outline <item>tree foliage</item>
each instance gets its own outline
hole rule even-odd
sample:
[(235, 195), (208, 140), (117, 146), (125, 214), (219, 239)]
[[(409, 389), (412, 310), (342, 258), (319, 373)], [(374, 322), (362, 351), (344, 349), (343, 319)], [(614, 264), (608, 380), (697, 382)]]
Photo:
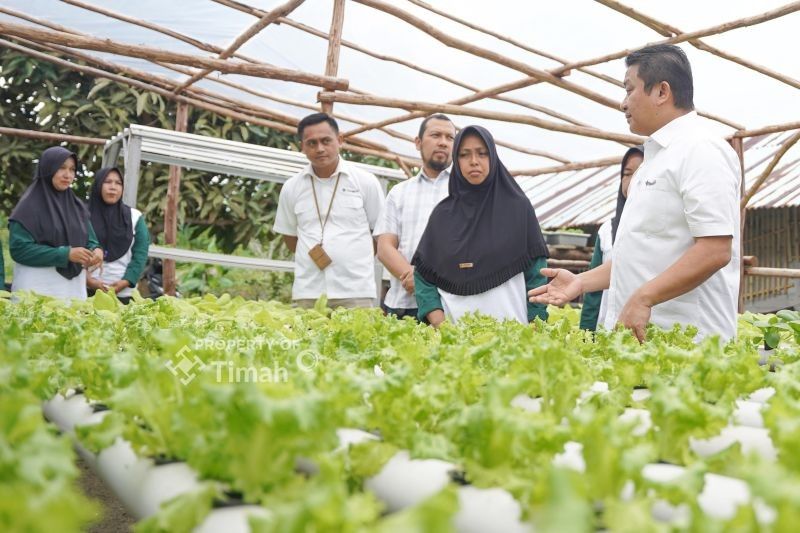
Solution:
[[(176, 105), (157, 94), (59, 67), (11, 50), (0, 50), (0, 122), (7, 127), (109, 139), (133, 123), (168, 129), (174, 129)], [(247, 246), (254, 240), (269, 254), (286, 255), (272, 230), (280, 185), (264, 181), (220, 175), (185, 169), (182, 175), (178, 218), (179, 224), (198, 235), (203, 232), (215, 241), (220, 250), (230, 252), (238, 246)], [(53, 143), (16, 137), (0, 136), (0, 209), (8, 215), (30, 182), (38, 155)], [(295, 136), (256, 125), (245, 123), (192, 107), (188, 122), (188, 132), (197, 134), (285, 149), (298, 149)], [(154, 235), (162, 232), (169, 168), (166, 164), (142, 163), (137, 208), (142, 210)], [(81, 144), (67, 146), (79, 155), (81, 166), (74, 190), (79, 196), (86, 197), (90, 188), (92, 174), (101, 166), (103, 146)], [(371, 163), (389, 166), (394, 164), (369, 157)]]

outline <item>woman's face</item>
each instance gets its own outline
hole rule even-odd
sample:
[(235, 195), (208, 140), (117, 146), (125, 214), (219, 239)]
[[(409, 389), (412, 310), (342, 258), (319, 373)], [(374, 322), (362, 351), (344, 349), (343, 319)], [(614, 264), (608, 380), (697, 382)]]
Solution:
[(473, 185), (478, 185), (484, 182), (488, 175), (490, 170), (490, 162), (489, 151), (486, 145), (480, 136), (471, 134), (464, 137), (459, 147), (457, 155), (459, 167), (462, 174), (469, 183)]
[(52, 186), (59, 192), (64, 191), (70, 187), (75, 178), (76, 168), (75, 161), (72, 157), (68, 157), (52, 177)]
[(106, 204), (112, 205), (118, 202), (122, 196), (123, 190), (123, 183), (121, 177), (117, 171), (109, 171), (101, 186), (101, 197)]
[(622, 192), (624, 197), (627, 198), (632, 176), (639, 167), (643, 160), (643, 156), (637, 152), (629, 156), (623, 169), (622, 176)]

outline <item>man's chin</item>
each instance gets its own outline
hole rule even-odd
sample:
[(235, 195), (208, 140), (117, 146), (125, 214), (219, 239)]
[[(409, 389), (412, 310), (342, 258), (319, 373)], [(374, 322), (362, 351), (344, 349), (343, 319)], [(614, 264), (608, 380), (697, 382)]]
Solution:
[(438, 172), (442, 172), (450, 166), (450, 163), (446, 162), (444, 162), (428, 161), (427, 163), (426, 161), (426, 166)]

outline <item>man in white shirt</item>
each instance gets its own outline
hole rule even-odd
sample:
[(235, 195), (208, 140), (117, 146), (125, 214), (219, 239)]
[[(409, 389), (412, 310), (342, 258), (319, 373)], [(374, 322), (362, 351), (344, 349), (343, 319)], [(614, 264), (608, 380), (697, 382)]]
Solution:
[(694, 111), (691, 67), (683, 51), (674, 45), (653, 45), (634, 52), (626, 58), (625, 97), (622, 107), (632, 132), (647, 136), (644, 161), (633, 178), (625, 210), (622, 215), (610, 263), (577, 276), (561, 269), (543, 269), (542, 273), (554, 279), (547, 285), (530, 291), (531, 301), (563, 305), (582, 293), (609, 288), (609, 299), (605, 327), (610, 328), (619, 322), (631, 330), (641, 342), (645, 339), (645, 326), (650, 322), (668, 329), (676, 323), (697, 326), (699, 338), (717, 334), (724, 342), (735, 337), (740, 265), (740, 165), (734, 150), (722, 139), (712, 134)]
[(377, 292), (374, 265), (374, 245), (371, 232), (383, 206), (384, 198), (382, 188), (375, 176), (341, 159), (339, 153), (342, 142), (337, 122), (325, 113), (315, 113), (304, 118), (297, 124), (301, 150), (310, 161), (309, 165), (286, 182), (281, 189), (274, 227), (274, 231), (283, 235), (284, 242), (295, 255), (295, 276), (291, 299), (300, 307), (311, 307), (320, 296), (327, 295), (329, 307), (374, 307)]
[(456, 130), (451, 120), (444, 114), (434, 114), (424, 119), (415, 140), (416, 146), (421, 155), (423, 166), (418, 175), (398, 184), (389, 191), (384, 208), (373, 232), (377, 239), (377, 256), (391, 274), (390, 286), (383, 303), (383, 310), (400, 318), (407, 316), (417, 317), (417, 307), (414, 290), (414, 269), (410, 263), (434, 207), (448, 195), (449, 169), (452, 162), (452, 151)]

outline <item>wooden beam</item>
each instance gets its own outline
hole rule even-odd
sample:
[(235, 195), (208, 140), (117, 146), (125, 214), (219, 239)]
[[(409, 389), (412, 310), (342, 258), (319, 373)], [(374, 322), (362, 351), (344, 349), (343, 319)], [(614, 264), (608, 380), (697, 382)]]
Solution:
[[(443, 32), (431, 24), (393, 5), (381, 0), (353, 0), (393, 16), (410, 24), (446, 45), (521, 72), (542, 82), (546, 82), (616, 110), (621, 107), (619, 102), (571, 82), (562, 79), (551, 72), (535, 68), (526, 63), (508, 58), (503, 55), (451, 36)], [(563, 67), (558, 72), (563, 72)]]
[(603, 131), (598, 129), (557, 123), (530, 116), (482, 110), (463, 106), (418, 102), (364, 95), (341, 93), (321, 92), (318, 96), (319, 101), (332, 101), (360, 105), (367, 105), (387, 107), (399, 107), (409, 110), (420, 111), (427, 114), (440, 112), (455, 115), (463, 115), (487, 119), (526, 124), (549, 130), (633, 144), (642, 144), (643, 138), (636, 136)]
[(758, 267), (745, 267), (745, 273), (746, 275), (762, 277), (771, 277), (792, 278), (796, 279), (800, 278), (800, 269), (780, 268)]
[[(536, 49), (525, 44), (515, 39), (484, 28), (478, 25), (453, 15), (444, 10), (439, 9), (421, 0), (407, 0), (410, 2), (431, 12), (475, 30), (503, 41), (533, 54), (567, 65), (570, 62), (553, 54)], [(607, 82), (621, 88), (623, 86), (622, 82), (610, 76), (585, 68), (578, 68), (578, 70), (586, 74)]]
[(774, 169), (788, 150), (800, 140), (800, 131), (799, 131), (784, 142), (778, 152), (777, 151), (768, 165), (762, 173), (751, 186), (741, 200), (741, 208), (744, 209), (763, 184), (769, 177)]
[[(341, 45), (369, 56), (387, 62), (392, 62), (416, 71), (477, 93), (481, 92), (479, 88), (441, 73), (421, 66), (394, 56), (378, 53), (343, 39)], [(587, 125), (575, 119), (542, 106), (520, 99), (504, 96), (499, 93), (486, 93), (485, 97), (507, 102), (540, 112), (576, 125)], [(328, 40), (328, 34), (317, 29), (295, 21), (289, 18), (281, 18), (279, 22), (320, 38)], [(256, 17), (263, 16), (265, 11), (231, 0), (212, 0), (215, 2), (249, 14)], [(622, 84), (612, 78), (608, 77), (610, 81), (621, 88)], [(540, 84), (539, 80), (533, 79), (527, 85)], [(352, 87), (348, 90), (354, 92), (361, 92)], [(530, 78), (525, 78), (526, 82)]]
[[(164, 215), (164, 223), (165, 245), (174, 247), (177, 243), (177, 221), (178, 201), (180, 197), (180, 182), (183, 169), (177, 165), (169, 165), (169, 179), (167, 191), (167, 198)], [(165, 294), (176, 296), (176, 268), (174, 260), (166, 259), (163, 262), (163, 281)], [(186, 103), (178, 103), (176, 112), (175, 125), (175, 132), (186, 132), (188, 123), (189, 107)]]
[(768, 126), (765, 127), (747, 130), (740, 130), (734, 133), (733, 137), (745, 138), (750, 137), (754, 137), (791, 130), (800, 129), (800, 121), (786, 123)]
[[(176, 95), (170, 90), (135, 79), (126, 77), (91, 67), (81, 65), (58, 58), (0, 38), (0, 45), (4, 46), (72, 70), (89, 74), (93, 76), (107, 79), (156, 93), (172, 101), (181, 102), (237, 120), (248, 123), (256, 124), (287, 133), (296, 134), (296, 127), (273, 121), (263, 119), (201, 100), (180, 95)], [(375, 155), (393, 160), (396, 154), (383, 149), (381, 145), (363, 140), (356, 141), (368, 145), (364, 147), (350, 143), (351, 151), (368, 155)], [(377, 145), (377, 149), (368, 147)]]
[(570, 163), (562, 165), (532, 169), (515, 170), (510, 172), (512, 175), (517, 176), (531, 177), (540, 175), (571, 171), (605, 167), (620, 164), (622, 160), (622, 156), (615, 156), (606, 158), (589, 161)]
[[(304, 0), (290, 0), (271, 11), (237, 37), (234, 42), (219, 54), (218, 59), (223, 60), (230, 57), (248, 41), (269, 25), (278, 19), (287, 15), (304, 2)], [(179, 93), (215, 70), (210, 68), (205, 68), (191, 77), (176, 88), (174, 92)]]
[[(742, 205), (740, 215), (740, 234), (739, 238), (740, 258), (740, 279), (738, 297), (738, 313), (743, 313), (745, 308), (745, 292), (744, 269), (744, 250), (746, 222), (746, 208)], [(742, 138), (734, 138), (729, 141), (732, 147), (737, 154), (739, 161), (740, 197), (744, 196), (746, 176), (744, 162), (744, 150)]]
[[(481, 91), (447, 102), (447, 104), (454, 105), (461, 105), (474, 102), (498, 94), (529, 86), (538, 83), (538, 80), (531, 78), (524, 78), (514, 82), (508, 83)], [(347, 137), (368, 131), (374, 129), (378, 129), (393, 124), (427, 116), (425, 112), (417, 111), (367, 124), (363, 126), (343, 133), (343, 136)], [(574, 125), (586, 125), (582, 123)]]
[(293, 70), (257, 64), (227, 61), (199, 56), (169, 52), (154, 48), (116, 42), (77, 35), (45, 30), (0, 20), (0, 34), (25, 38), (38, 42), (92, 50), (155, 61), (180, 64), (202, 68), (210, 68), (224, 72), (288, 81), (321, 87), (347, 90), (348, 80), (336, 79)]
[[(698, 38), (718, 34), (738, 28), (750, 26), (768, 21), (800, 10), (800, 2), (794, 2), (756, 16), (744, 18), (693, 32), (683, 32), (675, 27), (657, 20), (615, 0), (595, 0), (598, 2), (622, 14), (631, 18), (669, 38), (657, 44), (667, 43), (672, 44), (688, 41), (692, 46), (770, 77), (800, 90), (800, 81), (762, 66), (733, 55), (711, 46)], [(602, 62), (621, 57), (615, 54), (611, 54), (597, 59)], [(587, 64), (596, 64), (593, 59)], [(586, 64), (588, 62), (582, 62), (577, 65)]]
[[(338, 72), (338, 68), (344, 21), (344, 13), (345, 5), (344, 0), (334, 0), (331, 26), (329, 32), (327, 57), (325, 71), (325, 76), (335, 77)], [(321, 105), (322, 112), (329, 114), (333, 113), (333, 102), (323, 102)]]
[[(213, 53), (220, 53), (222, 49), (211, 44), (190, 37), (162, 26), (129, 16), (92, 4), (87, 3), (77, 0), (60, 0), (64, 3), (100, 14), (118, 20), (154, 31), (171, 37), (196, 47), (202, 50)], [(33, 17), (24, 17), (29, 21), (42, 24), (41, 19), (37, 19)], [(52, 27), (52, 29), (60, 29), (57, 27)], [(6, 11), (3, 7), (0, 11)], [(62, 31), (67, 28), (61, 27)], [(13, 16), (20, 16), (18, 13)], [(79, 33), (75, 32), (70, 31), (70, 33)]]
[(0, 127), (0, 135), (12, 137), (19, 137), (40, 140), (44, 140), (52, 142), (66, 142), (76, 144), (86, 144), (103, 146), (106, 142), (106, 139), (77, 136), (62, 134), (58, 133), (19, 129), (14, 128)]
[[(174, 80), (165, 77), (134, 69), (65, 47), (57, 45), (45, 45), (19, 38), (18, 40), (29, 45), (56, 52), (77, 58), (88, 63), (96, 64), (116, 74), (124, 74), (168, 89), (174, 94), (174, 87), (178, 84)], [(255, 116), (272, 120), (277, 120), (293, 127), (289, 132), (294, 131), (298, 122), (297, 118), (260, 106), (196, 87), (187, 90), (185, 95), (213, 105), (219, 105), (218, 99), (224, 103), (223, 107), (231, 108), (235, 110), (247, 110)], [(389, 151), (386, 146), (366, 139), (354, 138), (353, 143), (379, 150)], [(170, 68), (190, 75), (193, 73), (180, 67), (164, 64), (164, 68)], [(72, 69), (75, 64), (68, 62), (65, 66)]]

